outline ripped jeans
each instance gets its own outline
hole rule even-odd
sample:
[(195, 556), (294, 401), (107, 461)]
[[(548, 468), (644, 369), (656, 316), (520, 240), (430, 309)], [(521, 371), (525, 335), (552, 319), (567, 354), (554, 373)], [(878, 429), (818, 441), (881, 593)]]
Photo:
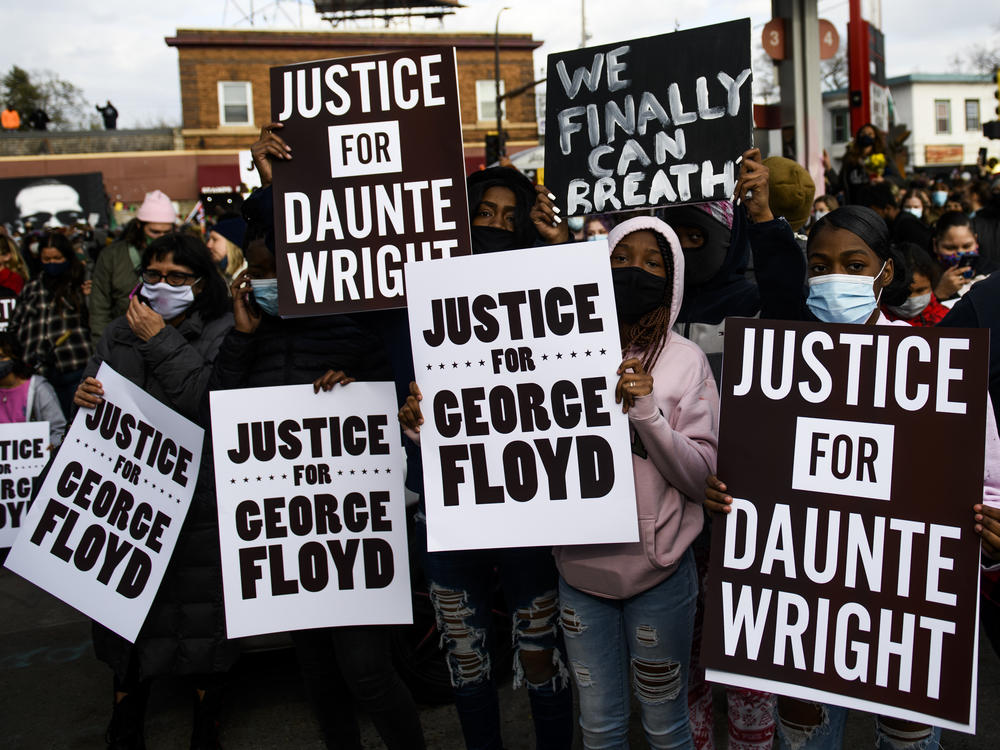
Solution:
[[(492, 627), (494, 569), (499, 575), (506, 604), (512, 617), (515, 658), (514, 686), (527, 685), (538, 750), (570, 750), (573, 735), (572, 694), (558, 627), (557, 574), (550, 547), (429, 552), (424, 555), (425, 572), (446, 654), (466, 747), (470, 750), (501, 750), (499, 699), (491, 668), (491, 647), (496, 636)], [(417, 533), (425, 531), (418, 522)]]
[[(811, 706), (819, 710), (820, 725), (804, 726), (780, 715), (782, 704), (789, 699), (779, 699), (779, 718), (777, 724), (778, 750), (840, 750), (843, 744), (843, 737), (848, 712), (847, 708), (825, 704), (795, 701), (800, 705)], [(875, 716), (875, 750), (935, 750), (940, 747), (941, 728), (925, 726), (912, 731), (898, 729), (883, 723), (897, 721)]]
[(584, 745), (588, 749), (627, 749), (630, 707), (630, 681), (640, 706), (642, 722), (649, 747), (655, 750), (693, 747), (686, 700), (698, 578), (690, 548), (674, 573), (660, 584), (627, 600), (608, 599), (589, 595), (560, 580), (560, 595), (563, 629), (572, 672), (577, 685)]

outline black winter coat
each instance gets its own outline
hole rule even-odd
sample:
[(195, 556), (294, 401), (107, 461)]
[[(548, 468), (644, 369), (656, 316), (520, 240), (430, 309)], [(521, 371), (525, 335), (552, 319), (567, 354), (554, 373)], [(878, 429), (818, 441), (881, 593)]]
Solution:
[(146, 343), (134, 335), (123, 316), (109, 324), (83, 376), (93, 377), (103, 361), (155, 398), (206, 430), (198, 478), (192, 501), (171, 560), (148, 615), (134, 645), (95, 622), (94, 641), (96, 655), (111, 666), (120, 680), (125, 680), (131, 665), (141, 679), (159, 675), (204, 674), (227, 671), (238, 655), (237, 644), (226, 639), (216, 501), (207, 394), (217, 352), (233, 321), (231, 313), (205, 323), (196, 312), (175, 328), (168, 325)]
[(358, 380), (392, 380), (392, 373), (385, 358), (384, 345), (378, 334), (362, 325), (364, 316), (339, 315), (283, 319), (264, 314), (256, 331), (250, 335), (233, 329), (228, 332), (216, 357), (211, 386), (212, 390), (301, 384), (310, 383), (330, 370), (340, 370)]

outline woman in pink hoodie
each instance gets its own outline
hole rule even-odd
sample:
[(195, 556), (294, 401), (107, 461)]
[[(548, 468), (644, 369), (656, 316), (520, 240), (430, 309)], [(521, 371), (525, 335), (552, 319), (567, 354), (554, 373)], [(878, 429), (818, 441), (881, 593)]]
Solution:
[(683, 298), (684, 258), (676, 235), (663, 221), (650, 217), (638, 217), (618, 225), (608, 236), (623, 354), (615, 396), (629, 419), (641, 541), (636, 543), (561, 547), (554, 552), (559, 570), (562, 622), (571, 669), (579, 691), (580, 723), (586, 748), (627, 747), (630, 701), (629, 682), (633, 685), (650, 748), (691, 747), (686, 693), (697, 590), (695, 565), (689, 547), (702, 528), (701, 496), (705, 473), (716, 465), (718, 394), (707, 359), (699, 347), (671, 330)]

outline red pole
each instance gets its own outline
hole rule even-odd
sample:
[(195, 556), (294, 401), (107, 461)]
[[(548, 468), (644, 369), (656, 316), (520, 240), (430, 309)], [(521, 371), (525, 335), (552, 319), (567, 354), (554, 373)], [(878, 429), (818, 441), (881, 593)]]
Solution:
[(849, 0), (850, 12), (848, 28), (849, 105), (850, 109), (851, 132), (855, 134), (861, 126), (870, 121), (870, 72), (868, 26), (861, 15), (861, 0)]

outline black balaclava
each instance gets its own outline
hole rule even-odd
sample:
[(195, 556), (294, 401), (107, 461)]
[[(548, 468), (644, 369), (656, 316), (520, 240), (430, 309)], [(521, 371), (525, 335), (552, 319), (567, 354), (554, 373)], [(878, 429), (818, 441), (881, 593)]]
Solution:
[(493, 227), (472, 227), (473, 254), (536, 246), (539, 236), (530, 218), (530, 212), (535, 200), (535, 187), (525, 176), (515, 169), (508, 167), (493, 167), (472, 173), (467, 179), (467, 187), (470, 215), (470, 221), (488, 189), (495, 186), (505, 187), (514, 192), (516, 203), (514, 232), (509, 232)]

